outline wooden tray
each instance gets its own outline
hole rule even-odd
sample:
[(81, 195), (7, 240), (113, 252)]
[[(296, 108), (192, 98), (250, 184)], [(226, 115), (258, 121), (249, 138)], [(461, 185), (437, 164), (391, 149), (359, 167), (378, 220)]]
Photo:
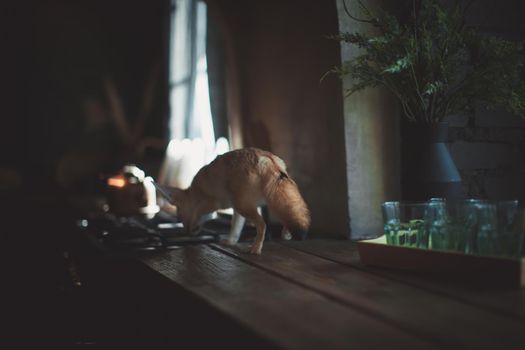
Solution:
[(525, 286), (525, 259), (475, 255), (471, 255), (455, 252), (430, 250), (426, 249), (407, 247), (387, 245), (382, 235), (379, 239), (359, 241), (357, 245), (361, 262), (366, 265), (392, 269), (403, 270), (445, 279), (491, 286), (496, 287), (511, 287), (520, 288)]

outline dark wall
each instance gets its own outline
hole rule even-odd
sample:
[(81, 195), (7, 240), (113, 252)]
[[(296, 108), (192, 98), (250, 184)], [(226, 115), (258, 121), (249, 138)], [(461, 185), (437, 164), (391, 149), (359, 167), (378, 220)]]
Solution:
[(148, 112), (142, 136), (164, 137), (166, 130), (165, 65), (167, 1), (44, 0), (40, 1), (27, 1), (13, 6), (5, 12), (7, 44), (2, 50), (6, 63), (2, 65), (2, 71), (6, 73), (0, 84), (8, 92), (2, 113), (0, 160), (0, 168), (5, 179), (6, 169), (13, 169), (19, 174), (22, 187), (39, 183), (54, 187), (60, 175), (56, 172), (62, 162), (65, 169), (83, 168), (73, 174), (62, 174), (64, 185), (75, 185), (100, 170), (108, 169), (125, 160), (137, 160), (126, 155), (112, 119), (105, 84), (113, 84), (122, 103), (126, 118), (130, 124), (139, 118), (142, 100), (148, 83), (152, 86), (152, 107)]
[(237, 100), (230, 104), (230, 114), (239, 116), (244, 146), (254, 146), (270, 150), (279, 156), (287, 163), (291, 175), (297, 182), (312, 213), (311, 235), (344, 238), (349, 236), (345, 165), (342, 90), (340, 81), (334, 76), (321, 82), (321, 77), (333, 67), (340, 64), (340, 51), (338, 42), (327, 38), (338, 33), (337, 11), (335, 1), (318, 0), (305, 2), (297, 0), (242, 1), (236, 0), (210, 0), (212, 11), (216, 11), (226, 39), (226, 54), (230, 64), (228, 79), (237, 85), (228, 92), (237, 94)]

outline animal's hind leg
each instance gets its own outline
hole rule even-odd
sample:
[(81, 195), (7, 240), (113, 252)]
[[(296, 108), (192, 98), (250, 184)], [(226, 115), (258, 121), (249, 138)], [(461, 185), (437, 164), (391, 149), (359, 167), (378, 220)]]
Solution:
[(266, 225), (263, 218), (262, 217), (257, 211), (254, 212), (257, 213), (252, 215), (249, 219), (253, 222), (256, 227), (257, 234), (256, 235), (255, 241), (250, 250), (250, 253), (259, 255), (261, 254), (264, 240), (265, 239)]
[(232, 219), (230, 231), (228, 238), (224, 243), (228, 245), (235, 245), (238, 241), (243, 227), (245, 223), (245, 218), (241, 215), (235, 210)]
[(240, 212), (245, 218), (249, 220), (255, 225), (257, 234), (256, 235), (254, 244), (250, 247), (250, 253), (259, 255), (261, 253), (265, 236), (266, 226), (265, 222), (262, 216), (258, 212), (256, 207), (250, 208), (237, 207), (233, 209)]

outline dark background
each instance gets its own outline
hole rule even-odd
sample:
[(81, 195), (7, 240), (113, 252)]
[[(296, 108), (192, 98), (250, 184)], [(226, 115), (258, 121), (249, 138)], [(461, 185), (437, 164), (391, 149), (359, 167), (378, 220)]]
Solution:
[[(124, 324), (123, 319), (138, 317), (136, 293), (108, 286), (102, 290), (86, 285), (81, 291), (75, 288), (66, 255), (72, 248), (75, 219), (79, 214), (69, 200), (71, 196), (100, 190), (98, 174), (112, 172), (125, 162), (131, 161), (157, 169), (163, 156), (161, 150), (153, 149), (139, 158), (122, 143), (108, 114), (109, 107), (104, 89), (107, 79), (111, 80), (122, 99), (127, 118), (132, 124), (138, 117), (145, 88), (154, 73), (159, 78), (154, 82), (153, 105), (141, 136), (167, 140), (167, 60), (169, 1), (33, 0), (23, 2), (12, 1), (1, 4), (0, 103), (0, 205), (2, 222), (4, 281), (7, 303), (3, 317), (7, 326), (5, 334), (19, 345), (46, 346), (68, 346), (93, 342), (129, 346), (138, 339), (122, 335), (137, 328), (138, 324)], [(130, 305), (118, 305), (123, 293), (130, 292)], [(61, 162), (65, 163), (63, 175), (59, 171)]]
[[(154, 70), (160, 70), (159, 76), (166, 77), (166, 60), (168, 14), (166, 1), (145, 2), (141, 1), (74, 1), (46, 0), (18, 3), (4, 11), (6, 28), (3, 35), (8, 41), (3, 51), (2, 84), (5, 90), (2, 116), (0, 153), (3, 167), (11, 166), (18, 170), (22, 179), (21, 190), (44, 191), (46, 187), (56, 185), (58, 163), (70, 153), (84, 154), (89, 151), (108, 154), (116, 160), (123, 152), (115, 134), (115, 129), (106, 113), (108, 105), (104, 90), (105, 81), (111, 79), (122, 99), (126, 115), (131, 124), (137, 117), (146, 83)], [(165, 138), (167, 134), (167, 106), (165, 77), (155, 83), (154, 106), (145, 126), (144, 136)], [(103, 170), (114, 165), (110, 161), (100, 165)]]

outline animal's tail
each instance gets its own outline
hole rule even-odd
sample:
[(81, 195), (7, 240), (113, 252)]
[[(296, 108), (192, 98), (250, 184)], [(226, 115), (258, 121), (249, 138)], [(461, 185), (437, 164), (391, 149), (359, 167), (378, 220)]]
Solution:
[(299, 235), (304, 238), (310, 226), (310, 212), (299, 190), (297, 185), (288, 175), (283, 165), (276, 163), (272, 170), (270, 177), (264, 187), (263, 192), (268, 206), (270, 210), (285, 227), (291, 231), (294, 236)]

